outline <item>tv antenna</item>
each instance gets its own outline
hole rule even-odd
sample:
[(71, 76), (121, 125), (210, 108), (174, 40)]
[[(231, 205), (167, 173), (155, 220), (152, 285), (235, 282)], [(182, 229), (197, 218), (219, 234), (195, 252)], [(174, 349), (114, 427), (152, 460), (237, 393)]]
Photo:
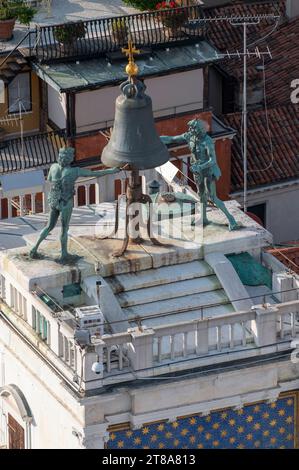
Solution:
[[(239, 53), (238, 49), (234, 54), (227, 51), (224, 54), (216, 53), (216, 58), (222, 58), (226, 57), (231, 58), (243, 58), (243, 124), (243, 143), (242, 147), (243, 157), (244, 187), (244, 195), (243, 208), (245, 213), (247, 209), (247, 126), (247, 116), (247, 59), (252, 56), (258, 57), (258, 58), (266, 56), (272, 57), (271, 53), (268, 47), (266, 51), (260, 51), (259, 47), (255, 47), (254, 51), (250, 52), (248, 48), (261, 42), (271, 35), (277, 27), (281, 17), (279, 9), (279, 3), (273, 5), (276, 12), (274, 13), (266, 13), (254, 15), (226, 15), (194, 19), (190, 21), (191, 25), (195, 28), (200, 24), (205, 24), (221, 22), (225, 22), (229, 23), (234, 27), (243, 27), (243, 51)], [(257, 25), (263, 21), (270, 22), (276, 22), (273, 29), (263, 37), (258, 39), (249, 45), (247, 42), (247, 31), (249, 26)]]
[[(216, 53), (217, 58), (236, 58), (243, 59), (243, 103), (242, 107), (243, 125), (243, 143), (242, 147), (243, 153), (243, 174), (244, 172), (243, 181), (244, 185), (243, 192), (243, 209), (245, 213), (247, 210), (248, 166), (248, 161), (247, 157), (248, 151), (248, 141), (247, 137), (248, 125), (247, 87), (247, 59), (253, 56), (259, 58), (267, 56), (272, 59), (272, 55), (268, 45), (266, 50), (262, 51), (257, 47), (251, 51), (247, 48), (253, 44), (248, 45), (247, 36), (248, 26), (256, 25), (265, 20), (276, 20), (277, 24), (280, 17), (279, 15), (256, 15), (258, 16), (239, 17), (241, 16), (224, 17), (218, 18), (218, 21), (227, 21), (234, 27), (243, 27), (243, 52), (237, 51), (233, 53), (226, 51), (226, 53)], [(254, 44), (261, 41), (259, 39), (253, 43)], [(211, 20), (217, 20), (217, 18), (213, 18)]]

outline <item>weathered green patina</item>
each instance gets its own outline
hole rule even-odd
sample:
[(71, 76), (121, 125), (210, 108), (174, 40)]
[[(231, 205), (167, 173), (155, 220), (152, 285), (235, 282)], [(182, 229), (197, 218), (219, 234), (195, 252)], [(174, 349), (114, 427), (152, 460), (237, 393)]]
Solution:
[(239, 228), (239, 226), (234, 218), (227, 209), (223, 201), (217, 197), (216, 188), (216, 182), (221, 175), (221, 171), (217, 163), (217, 159), (213, 140), (207, 133), (205, 123), (198, 119), (193, 119), (188, 124), (188, 131), (183, 134), (175, 136), (161, 136), (161, 139), (164, 144), (169, 144), (173, 143), (182, 144), (187, 143), (191, 152), (191, 170), (194, 174), (195, 180), (203, 211), (202, 218), (204, 226), (209, 223), (207, 216), (207, 206), (209, 200), (226, 215), (229, 223), (229, 230), (234, 230)]
[(261, 264), (252, 257), (248, 252), (236, 254), (226, 255), (226, 256), (232, 264), (243, 284), (249, 286), (257, 286), (264, 285), (271, 289), (272, 289), (272, 274), (270, 270)]
[(63, 298), (68, 298), (78, 296), (81, 294), (82, 290), (81, 286), (79, 282), (71, 284), (65, 285), (64, 285), (62, 290)]
[(89, 176), (96, 177), (119, 172), (121, 170), (113, 168), (105, 170), (95, 171), (70, 166), (74, 159), (74, 148), (68, 147), (59, 149), (58, 161), (51, 166), (48, 176), (48, 181), (51, 182), (51, 188), (48, 199), (50, 208), (50, 212), (47, 226), (43, 229), (37, 242), (30, 252), (30, 257), (34, 258), (38, 256), (38, 250), (39, 246), (56, 226), (59, 216), (61, 216), (62, 227), (60, 240), (61, 242), (61, 255), (60, 262), (66, 263), (73, 258), (67, 251), (68, 233), (74, 203), (73, 198), (75, 190), (75, 182), (80, 177)]

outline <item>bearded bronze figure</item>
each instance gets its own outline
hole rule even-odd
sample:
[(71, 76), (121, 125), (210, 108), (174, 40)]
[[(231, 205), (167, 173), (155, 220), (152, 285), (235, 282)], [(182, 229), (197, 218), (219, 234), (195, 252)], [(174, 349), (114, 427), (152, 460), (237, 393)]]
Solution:
[(229, 223), (229, 230), (235, 230), (240, 227), (231, 213), (227, 209), (223, 201), (217, 197), (216, 186), (216, 181), (221, 177), (221, 171), (218, 165), (217, 160), (214, 143), (212, 139), (207, 133), (206, 127), (204, 122), (198, 119), (193, 119), (188, 124), (188, 131), (180, 135), (174, 136), (161, 136), (162, 142), (167, 145), (172, 143), (183, 144), (188, 144), (191, 152), (191, 170), (193, 174), (202, 206), (203, 213), (202, 216), (203, 225), (207, 225), (209, 221), (207, 217), (207, 206), (209, 201), (224, 213)]

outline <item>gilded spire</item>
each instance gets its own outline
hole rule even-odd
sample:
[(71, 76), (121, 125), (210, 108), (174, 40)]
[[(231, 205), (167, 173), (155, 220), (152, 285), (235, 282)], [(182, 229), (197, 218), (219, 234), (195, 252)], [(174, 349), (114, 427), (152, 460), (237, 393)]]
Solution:
[(135, 48), (131, 39), (129, 39), (128, 44), (128, 48), (122, 48), (122, 52), (125, 53), (128, 58), (128, 63), (125, 70), (129, 77), (131, 79), (136, 76), (137, 76), (139, 70), (137, 65), (135, 62), (134, 58), (134, 54), (140, 54), (140, 50), (138, 50)]

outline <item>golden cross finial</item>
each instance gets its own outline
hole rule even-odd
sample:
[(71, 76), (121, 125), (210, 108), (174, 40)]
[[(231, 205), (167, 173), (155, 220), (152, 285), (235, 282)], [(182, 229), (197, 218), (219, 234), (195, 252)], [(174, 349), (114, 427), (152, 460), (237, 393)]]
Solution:
[(130, 39), (129, 38), (128, 44), (128, 48), (122, 48), (122, 52), (125, 53), (128, 58), (128, 63), (126, 67), (126, 72), (130, 78), (135, 76), (137, 75), (139, 70), (137, 65), (135, 62), (134, 58), (134, 54), (140, 54), (140, 50), (137, 50), (133, 44), (132, 40)]

